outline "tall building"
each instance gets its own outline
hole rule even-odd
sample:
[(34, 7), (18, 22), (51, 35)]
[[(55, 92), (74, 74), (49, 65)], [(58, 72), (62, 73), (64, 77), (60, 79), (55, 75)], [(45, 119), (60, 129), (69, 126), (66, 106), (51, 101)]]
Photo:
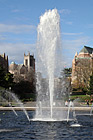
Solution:
[(34, 68), (33, 69), (35, 73), (35, 60), (33, 55), (29, 55), (31, 54), (29, 52), (28, 55), (25, 55), (25, 52), (24, 54), (24, 66), (28, 68), (29, 71), (30, 68)]
[(90, 76), (93, 72), (93, 48), (85, 46), (83, 48), (79, 53), (78, 55), (77, 51), (72, 62), (72, 86), (75, 87), (79, 88), (80, 87), (86, 87), (88, 85)]
[(9, 69), (8, 60), (8, 56), (5, 55), (5, 53), (2, 55), (0, 55), (0, 64), (4, 69), (6, 73), (7, 73)]
[[(14, 76), (14, 82), (19, 82), (21, 80), (28, 80), (28, 78), (27, 74), (29, 73), (30, 75), (34, 75), (35, 73), (35, 59), (33, 55), (29, 55), (31, 54), (29, 52), (28, 55), (25, 55), (24, 53), (24, 64), (17, 64), (14, 62), (11, 63), (9, 67), (9, 72), (13, 74)], [(30, 80), (30, 77), (29, 78)]]

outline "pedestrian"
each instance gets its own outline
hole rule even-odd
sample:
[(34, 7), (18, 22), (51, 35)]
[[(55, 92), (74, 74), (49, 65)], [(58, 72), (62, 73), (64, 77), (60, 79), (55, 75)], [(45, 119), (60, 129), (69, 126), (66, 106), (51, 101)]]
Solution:
[(89, 106), (89, 101), (87, 99), (87, 106)]
[(65, 104), (66, 108), (68, 105), (68, 101), (66, 99)]
[(70, 107), (73, 107), (74, 106), (73, 101), (70, 101)]

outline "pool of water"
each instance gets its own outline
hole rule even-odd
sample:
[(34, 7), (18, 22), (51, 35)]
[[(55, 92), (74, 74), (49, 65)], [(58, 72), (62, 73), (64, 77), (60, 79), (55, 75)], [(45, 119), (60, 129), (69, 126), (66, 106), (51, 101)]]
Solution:
[[(88, 115), (78, 115), (77, 118), (79, 124), (83, 126), (78, 127), (80, 126), (75, 127), (72, 126), (73, 122), (69, 122), (67, 123), (66, 121), (60, 122), (59, 121), (55, 122), (51, 121), (50, 122), (44, 121), (46, 122), (38, 121), (33, 121), (29, 122), (26, 117), (22, 111), (19, 111), (17, 112), (18, 116), (17, 116), (11, 111), (0, 111), (0, 120), (1, 118), (0, 125), (0, 140), (32, 140), (30, 139), (39, 140), (88, 140), (93, 139), (93, 116)], [(33, 111), (29, 111), (28, 113), (31, 119), (33, 118), (35, 112)], [(79, 113), (81, 114), (81, 112)]]

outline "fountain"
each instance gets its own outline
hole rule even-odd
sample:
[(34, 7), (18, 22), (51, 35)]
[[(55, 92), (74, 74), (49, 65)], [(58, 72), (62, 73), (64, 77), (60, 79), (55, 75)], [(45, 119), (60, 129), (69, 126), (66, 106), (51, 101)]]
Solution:
[(18, 115), (15, 110), (12, 106), (10, 102), (10, 101), (15, 102), (20, 106), (21, 110), (23, 110), (23, 111), (25, 114), (29, 122), (30, 120), (28, 114), (23, 105), (23, 104), (14, 93), (11, 92), (6, 90), (1, 90), (0, 93), (0, 99), (6, 103), (6, 104), (10, 106), (15, 115), (18, 116)]
[[(46, 11), (45, 14), (40, 17), (40, 23), (38, 26), (37, 30), (38, 34), (37, 41), (37, 95), (37, 107), (35, 117), (33, 120), (40, 120), (45, 121), (43, 120), (52, 121), (57, 121), (66, 119), (67, 113), (66, 109), (65, 111), (64, 108), (64, 102), (62, 98), (61, 99), (59, 102), (59, 98), (60, 100), (59, 94), (61, 94), (62, 90), (58, 91), (61, 87), (59, 80), (60, 81), (59, 77), (62, 70), (62, 58), (61, 53), (62, 55), (62, 50), (60, 26), (60, 17), (56, 8), (52, 10)], [(60, 86), (58, 89), (57, 86)]]
[(69, 126), (74, 127), (79, 127), (83, 126), (79, 124), (78, 121), (76, 117), (76, 115), (74, 107), (74, 103), (71, 101), (70, 100), (68, 107), (67, 122), (69, 121), (70, 110), (74, 111), (73, 112), (73, 121), (71, 125)]
[[(17, 102), (24, 111), (29, 121), (31, 120), (30, 124), (25, 118), (24, 112), (20, 111), (18, 113), (18, 117), (19, 117), (16, 122), (16, 116), (12, 115), (11, 111), (5, 112), (0, 112), (1, 123), (0, 124), (0, 138), (3, 139), (37, 139), (35, 140), (42, 139), (48, 139), (46, 140), (55, 139), (80, 139), (80, 135), (84, 140), (87, 139), (93, 139), (93, 134), (92, 130), (93, 126), (93, 119), (92, 115), (91, 118), (93, 106), (91, 107), (91, 111), (89, 115), (81, 117), (80, 115), (76, 116), (77, 115), (75, 112), (74, 103), (71, 107), (71, 103), (70, 101), (68, 107), (64, 107), (64, 102), (62, 99), (63, 95), (65, 95), (61, 93), (66, 93), (65, 84), (66, 83), (58, 78), (60, 72), (62, 68), (62, 60), (60, 60), (61, 47), (60, 34), (60, 18), (58, 13), (56, 9), (46, 11), (45, 14), (40, 17), (40, 23), (38, 26), (38, 31), (37, 52), (38, 56), (37, 61), (37, 93), (38, 93), (37, 98), (37, 105), (35, 115), (34, 117), (34, 111), (30, 111), (30, 118), (35, 118), (30, 120), (28, 114), (25, 110), (23, 105), (15, 95), (15, 94), (8, 91), (4, 91), (3, 96), (0, 96), (7, 100), (7, 101), (12, 99), (11, 98)], [(72, 115), (73, 117), (73, 121), (69, 122)], [(78, 122), (76, 118), (77, 116), (80, 123), (80, 125)], [(60, 86), (63, 86), (60, 91)], [(62, 97), (60, 97), (60, 92), (62, 95)], [(8, 98), (5, 96), (8, 95)], [(65, 122), (60, 122), (60, 121), (64, 121)], [(81, 127), (82, 128), (77, 128), (77, 127)]]
[(1, 96), (0, 95), (1, 100), (5, 103), (10, 106), (15, 115), (18, 116), (18, 115), (12, 106), (10, 102), (9, 102), (4, 98)]
[(90, 113), (90, 117), (92, 114), (93, 108), (93, 104), (92, 102)]
[[(61, 57), (62, 51), (61, 37), (60, 26), (60, 17), (56, 8), (52, 10), (46, 11), (45, 14), (40, 17), (40, 23), (38, 26), (37, 31), (38, 35), (37, 42), (37, 85), (37, 105), (36, 112), (35, 116), (33, 120), (50, 121), (61, 121), (66, 120), (67, 122), (72, 119), (72, 117), (70, 120), (70, 109), (71, 111), (70, 104), (69, 107), (65, 109), (64, 104), (64, 98), (59, 96), (66, 92), (64, 92), (64, 88), (66, 91), (65, 83), (62, 79), (62, 77), (60, 81), (60, 74), (62, 70), (63, 66), (62, 65), (62, 55)], [(15, 95), (14, 93), (7, 91), (4, 92), (7, 93), (9, 97), (13, 98), (20, 106), (24, 112), (27, 117), (28, 120), (30, 121), (27, 111), (25, 110), (23, 105), (20, 101)], [(74, 109), (72, 113), (74, 117), (76, 120), (75, 113)], [(13, 112), (17, 115), (14, 109), (12, 107)]]

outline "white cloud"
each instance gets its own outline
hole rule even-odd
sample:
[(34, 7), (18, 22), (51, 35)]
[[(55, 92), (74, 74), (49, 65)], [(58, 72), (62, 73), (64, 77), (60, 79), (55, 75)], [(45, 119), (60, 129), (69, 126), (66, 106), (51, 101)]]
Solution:
[(65, 43), (70, 44), (76, 46), (84, 45), (88, 43), (90, 41), (90, 37), (84, 36), (86, 37), (82, 37), (75, 39), (77, 40), (66, 40)]
[[(27, 55), (28, 51), (32, 54), (37, 55), (35, 54), (36, 52), (36, 44), (32, 44), (16, 43), (17, 44), (9, 43), (0, 43), (0, 54), (3, 54), (5, 51), (6, 55), (10, 56), (9, 57), (9, 62), (12, 62), (13, 61), (19, 64), (22, 63), (23, 63), (24, 52), (25, 53), (26, 53)], [(88, 44), (88, 43), (91, 39), (88, 37), (80, 37), (82, 38), (78, 38), (75, 40), (62, 40), (62, 53), (64, 60), (64, 65), (67, 67), (71, 67), (73, 58), (74, 58), (75, 53), (80, 51), (83, 47), (84, 45)]]
[(93, 28), (93, 24), (88, 24), (87, 27), (89, 28)]
[(70, 14), (71, 11), (68, 9), (63, 9), (58, 11), (60, 12), (58, 13), (63, 14)]
[(31, 32), (32, 30), (36, 30), (36, 27), (32, 25), (12, 25), (0, 24), (0, 32), (4, 33), (3, 32), (17, 33)]
[(63, 40), (62, 43), (62, 49), (63, 47), (62, 52), (63, 56), (65, 65), (68, 67), (71, 67), (72, 65), (72, 61), (76, 52), (78, 52), (78, 54), (83, 47), (84, 47), (84, 45), (88, 44), (91, 39), (90, 37), (85, 37), (87, 36), (79, 38), (78, 38), (74, 40)]
[(6, 35), (0, 35), (0, 41), (5, 40), (7, 39)]
[[(82, 47), (82, 49), (84, 45), (88, 44), (88, 43), (91, 39), (88, 37), (80, 37), (80, 38), (73, 40), (63, 40), (63, 49), (65, 49), (69, 51), (71, 55), (72, 54), (75, 54), (76, 51), (80, 51), (79, 48)], [(68, 54), (68, 53), (67, 52), (67, 54)]]
[(65, 35), (74, 36), (78, 35), (82, 35), (83, 33), (84, 32), (76, 33), (66, 33), (64, 32), (61, 34)]
[(28, 44), (18, 43), (20, 44), (16, 43), (18, 44), (8, 43), (0, 43), (0, 54), (3, 54), (5, 51), (6, 56), (7, 54), (9, 58), (9, 62), (12, 62), (13, 61), (17, 63), (23, 63), (23, 58), (25, 52), (27, 54), (29, 51), (31, 54), (35, 54), (35, 49), (36, 45), (34, 44)]

